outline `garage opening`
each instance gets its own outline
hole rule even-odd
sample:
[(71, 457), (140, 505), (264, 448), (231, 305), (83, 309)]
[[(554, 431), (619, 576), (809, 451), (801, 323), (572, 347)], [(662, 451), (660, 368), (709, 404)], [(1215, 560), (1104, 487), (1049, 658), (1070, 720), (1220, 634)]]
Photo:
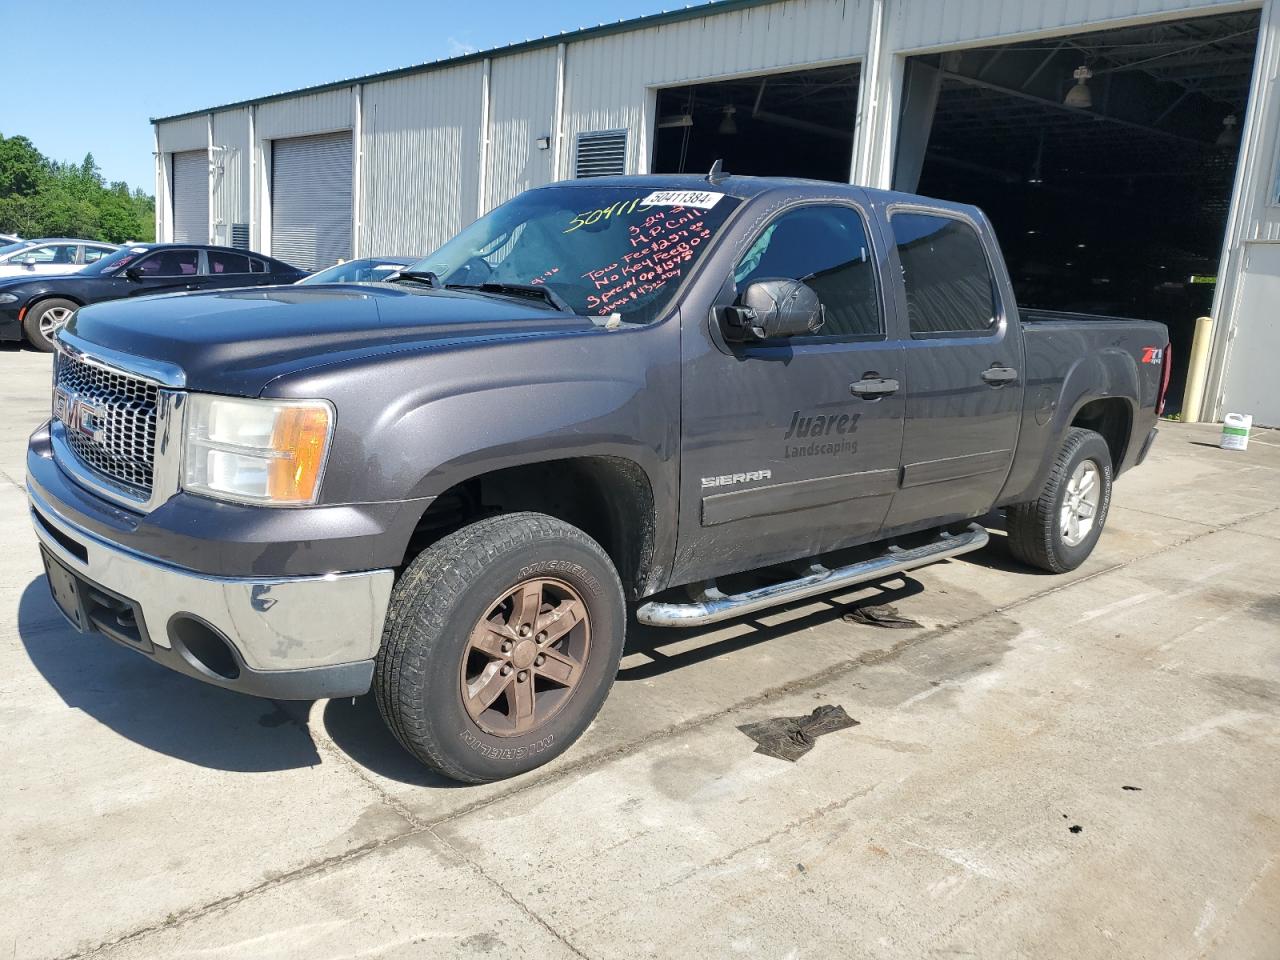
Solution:
[(1259, 14), (1246, 12), (1163, 22), (909, 59), (907, 64), (895, 174), (896, 188), (978, 204), (989, 214), (1008, 260), (1019, 303), (1030, 307), (1157, 319), (1170, 325), (1175, 361), (1168, 409), (1179, 409), (1195, 318), (1210, 312), (1230, 201), (1258, 31)]
[(353, 217), (352, 209), (353, 161), (351, 132), (345, 132), (272, 141), (271, 252), (273, 256), (302, 269), (317, 270), (351, 258)]
[(179, 242), (207, 243), (209, 239), (209, 162), (206, 150), (173, 153), (171, 165), (171, 180), (173, 240)]
[(858, 63), (659, 89), (652, 169), (655, 173), (706, 172), (718, 158), (727, 172), (745, 175), (779, 175), (849, 182), (860, 67)]

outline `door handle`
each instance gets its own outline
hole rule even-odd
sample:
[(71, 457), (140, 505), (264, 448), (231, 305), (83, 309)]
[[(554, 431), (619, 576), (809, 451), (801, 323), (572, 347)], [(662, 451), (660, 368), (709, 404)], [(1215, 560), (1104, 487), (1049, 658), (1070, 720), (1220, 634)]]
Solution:
[(895, 379), (868, 377), (850, 384), (850, 389), (852, 394), (861, 398), (873, 400), (896, 393), (900, 388), (899, 381)]
[(982, 372), (982, 379), (987, 383), (994, 386), (998, 386), (1018, 380), (1018, 370), (1007, 366), (995, 365)]

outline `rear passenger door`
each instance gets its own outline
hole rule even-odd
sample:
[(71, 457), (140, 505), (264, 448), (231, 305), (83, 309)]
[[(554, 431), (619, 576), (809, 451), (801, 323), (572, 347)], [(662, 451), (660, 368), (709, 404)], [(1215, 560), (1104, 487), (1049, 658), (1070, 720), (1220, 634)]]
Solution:
[(810, 202), (792, 205), (763, 222), (723, 266), (728, 273), (716, 306), (728, 306), (751, 281), (782, 278), (802, 280), (816, 292), (825, 309), (825, 325), (814, 335), (750, 343), (727, 343), (705, 312), (682, 318), (682, 421), (681, 518), (674, 580), (687, 582), (816, 553), (876, 537), (896, 488), (903, 413), (901, 344), (887, 336), (876, 251), (863, 209), (854, 203)]
[(885, 524), (886, 530), (919, 525), (927, 521), (949, 522), (979, 517), (992, 507), (1009, 471), (1020, 425), (1023, 395), (1021, 341), (1003, 305), (1009, 289), (998, 282), (983, 241), (995, 248), (989, 228), (954, 211), (891, 205), (888, 226), (895, 246), (898, 306), (908, 319), (909, 338), (905, 343), (906, 418), (903, 437), (901, 486)]
[(207, 273), (202, 279), (201, 288), (222, 288), (248, 286), (257, 283), (260, 278), (252, 273), (250, 256), (229, 251), (206, 250)]

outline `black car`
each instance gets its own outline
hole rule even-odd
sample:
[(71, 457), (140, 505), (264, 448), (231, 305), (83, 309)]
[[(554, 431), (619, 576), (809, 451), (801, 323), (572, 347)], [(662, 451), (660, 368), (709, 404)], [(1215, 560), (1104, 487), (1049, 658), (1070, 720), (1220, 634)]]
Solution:
[(293, 283), (307, 276), (307, 272), (263, 255), (225, 247), (185, 244), (133, 244), (126, 247), (74, 274), (0, 280), (0, 341), (26, 340), (34, 347), (47, 352), (53, 349), (51, 337), (80, 306), (109, 300), (163, 293)]

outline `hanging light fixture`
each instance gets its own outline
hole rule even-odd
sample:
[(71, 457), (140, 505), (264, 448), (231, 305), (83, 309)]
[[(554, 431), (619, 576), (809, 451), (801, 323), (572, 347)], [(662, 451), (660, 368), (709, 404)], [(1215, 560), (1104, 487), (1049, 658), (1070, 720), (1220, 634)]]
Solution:
[(738, 132), (735, 116), (736, 112), (736, 107), (731, 104), (723, 107), (723, 116), (718, 129), (719, 134), (724, 135), (736, 135)]
[(1224, 117), (1222, 121), (1222, 128), (1215, 141), (1217, 147), (1227, 149), (1235, 147), (1238, 142), (1239, 135), (1237, 129), (1238, 119), (1234, 113)]
[(1081, 109), (1090, 109), (1093, 103), (1091, 90), (1086, 82), (1093, 77), (1093, 72), (1085, 65), (1081, 65), (1073, 73), (1076, 83), (1066, 94), (1063, 101), (1064, 105)]

